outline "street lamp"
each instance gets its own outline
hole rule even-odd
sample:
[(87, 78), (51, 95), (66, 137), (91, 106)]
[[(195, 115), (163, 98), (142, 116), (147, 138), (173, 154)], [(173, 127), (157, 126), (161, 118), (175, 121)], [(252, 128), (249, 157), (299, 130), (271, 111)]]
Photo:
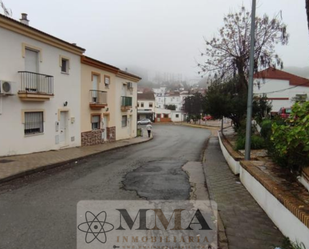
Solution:
[(251, 130), (252, 120), (251, 122), (252, 116), (252, 110), (253, 90), (253, 82), (254, 62), (254, 55), (255, 35), (255, 20), (256, 4), (256, 0), (252, 0), (251, 22), (251, 28), (250, 57), (249, 79), (248, 92), (247, 111), (246, 132), (245, 154), (245, 160), (250, 160), (251, 142)]

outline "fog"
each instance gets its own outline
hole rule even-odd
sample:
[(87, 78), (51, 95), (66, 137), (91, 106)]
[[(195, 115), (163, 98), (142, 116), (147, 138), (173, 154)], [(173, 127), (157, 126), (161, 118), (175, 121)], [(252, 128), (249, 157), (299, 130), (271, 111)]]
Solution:
[[(28, 17), (31, 26), (72, 43), (76, 43), (86, 49), (86, 55), (102, 61), (135, 72), (137, 68), (144, 77), (151, 79), (157, 72), (192, 82), (199, 80), (198, 69), (196, 63), (200, 58), (200, 53), (204, 48), (204, 37), (208, 39), (212, 38), (223, 24), (223, 16), (231, 11), (238, 10), (243, 3), (249, 11), (251, 7), (251, 0), (151, 0), (90, 0), (86, 1), (78, 0), (55, 0), (51, 1), (35, 0), (22, 1), (18, 0), (2, 0), (6, 6), (12, 10), (14, 19), (19, 19), (22, 12), (28, 13)], [(290, 35), (290, 40), (288, 46), (278, 46), (276, 50), (283, 60), (286, 67), (309, 67), (309, 39), (305, 8), (305, 0), (258, 0), (257, 15), (267, 14), (272, 17), (281, 11), (283, 22), (287, 24)]]

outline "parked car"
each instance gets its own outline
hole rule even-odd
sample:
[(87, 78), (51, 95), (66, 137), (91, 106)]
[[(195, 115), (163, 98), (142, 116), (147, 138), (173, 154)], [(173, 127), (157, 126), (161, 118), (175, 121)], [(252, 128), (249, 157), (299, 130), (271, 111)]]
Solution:
[(204, 121), (209, 120), (213, 120), (213, 117), (211, 115), (207, 115), (203, 117), (203, 120), (206, 120)]
[(136, 124), (141, 125), (145, 125), (149, 123), (152, 123), (150, 119), (142, 119), (136, 122), (138, 123)]
[(280, 117), (285, 119), (289, 117), (291, 113), (291, 108), (289, 107), (287, 108), (283, 107), (279, 109), (278, 114)]

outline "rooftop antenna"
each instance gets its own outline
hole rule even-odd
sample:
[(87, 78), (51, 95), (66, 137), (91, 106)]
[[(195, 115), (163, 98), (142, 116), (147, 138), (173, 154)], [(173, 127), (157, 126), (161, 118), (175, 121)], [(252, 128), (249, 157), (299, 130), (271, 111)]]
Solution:
[(5, 16), (12, 17), (12, 10), (7, 8), (6, 7), (2, 1), (3, 0), (0, 0), (0, 5), (3, 10)]

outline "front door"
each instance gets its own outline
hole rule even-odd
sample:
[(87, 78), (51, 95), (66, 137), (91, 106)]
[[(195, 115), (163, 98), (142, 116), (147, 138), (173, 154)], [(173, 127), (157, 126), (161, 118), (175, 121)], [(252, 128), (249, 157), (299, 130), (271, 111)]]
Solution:
[(39, 71), (39, 52), (33, 50), (27, 49), (25, 51), (25, 71), (30, 72), (32, 73), (28, 75), (28, 80), (25, 87), (26, 89), (25, 88), (26, 91), (35, 92), (39, 91), (38, 87), (39, 85), (39, 79), (37, 74)]
[(131, 137), (132, 125), (132, 116), (127, 116), (129, 117), (128, 120), (128, 133), (129, 137)]
[(103, 131), (102, 134), (102, 138), (105, 142), (107, 139), (107, 116), (103, 116), (102, 123), (102, 127)]
[(68, 118), (68, 112), (66, 111), (61, 111), (60, 114), (60, 129), (59, 142), (61, 146), (66, 146), (67, 144), (67, 134)]

